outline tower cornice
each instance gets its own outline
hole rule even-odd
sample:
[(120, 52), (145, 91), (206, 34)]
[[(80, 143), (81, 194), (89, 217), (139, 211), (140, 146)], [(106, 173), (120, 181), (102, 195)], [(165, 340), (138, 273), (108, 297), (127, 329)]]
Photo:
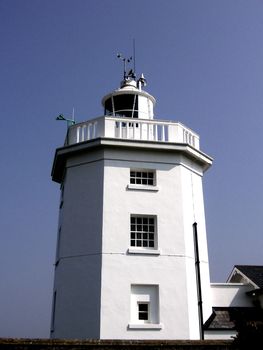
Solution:
[(213, 158), (188, 144), (182, 143), (170, 143), (154, 141), (133, 140), (129, 139), (130, 140), (111, 138), (97, 138), (91, 140), (63, 147), (57, 149), (54, 158), (51, 176), (53, 181), (60, 183), (63, 181), (63, 175), (67, 160), (71, 157), (91, 151), (97, 148), (103, 149), (108, 148), (113, 148), (121, 150), (125, 149), (130, 150), (151, 151), (160, 153), (171, 153), (184, 155), (188, 159), (197, 164), (202, 170), (204, 173), (212, 164)]

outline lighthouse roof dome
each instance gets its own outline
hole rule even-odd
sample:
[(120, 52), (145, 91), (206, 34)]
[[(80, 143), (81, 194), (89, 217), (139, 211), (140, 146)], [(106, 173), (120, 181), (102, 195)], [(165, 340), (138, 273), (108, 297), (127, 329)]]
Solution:
[(153, 119), (153, 109), (155, 105), (156, 101), (154, 97), (145, 91), (142, 90), (142, 86), (146, 85), (146, 81), (142, 75), (140, 79), (137, 82), (134, 77), (126, 76), (120, 85), (120, 88), (115, 90), (103, 97), (102, 102), (103, 108), (104, 106), (105, 115), (109, 115), (132, 118)]
[(153, 106), (156, 104), (156, 99), (150, 94), (143, 90), (142, 89), (141, 85), (140, 80), (137, 81), (133, 79), (128, 78), (123, 80), (120, 85), (120, 88), (117, 89), (104, 96), (102, 99), (102, 104), (104, 108), (106, 103), (110, 98), (114, 96), (127, 95), (127, 94), (134, 95), (142, 96), (146, 97), (152, 102)]

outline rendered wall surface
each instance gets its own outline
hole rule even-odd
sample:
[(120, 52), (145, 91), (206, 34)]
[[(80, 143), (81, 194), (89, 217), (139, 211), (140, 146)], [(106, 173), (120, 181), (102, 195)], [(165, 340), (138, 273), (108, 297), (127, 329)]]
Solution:
[[(195, 265), (193, 238), (193, 222), (198, 222), (200, 237), (199, 250), (200, 248), (202, 282), (206, 303), (204, 303), (205, 316), (209, 317), (211, 313), (209, 275), (202, 188), (202, 171), (196, 164), (191, 164), (179, 154), (152, 152), (112, 150), (108, 149), (105, 154), (103, 232), (102, 282), (101, 309), (101, 339), (108, 339), (112, 338), (121, 339), (199, 339), (199, 333)], [(129, 329), (128, 325), (130, 321), (130, 290), (132, 284), (146, 284), (159, 286), (159, 306), (161, 329)], [(160, 255), (129, 254), (130, 241), (130, 216), (133, 214), (155, 215), (157, 219), (158, 247)], [(158, 191), (132, 190), (128, 189), (130, 169), (156, 169)]]
[[(54, 289), (56, 296), (54, 324), (52, 338), (143, 339), (199, 339), (199, 321), (193, 235), (193, 224), (197, 222), (201, 265), (201, 280), (204, 297), (204, 321), (211, 313), (209, 272), (202, 187), (202, 170), (201, 166), (185, 157), (182, 152), (106, 146), (101, 146), (87, 151), (83, 150), (68, 159), (66, 165), (63, 206), (60, 210), (58, 252)], [(148, 324), (140, 328), (130, 327), (132, 319), (131, 304), (131, 285), (157, 286), (159, 299), (154, 311), (159, 322), (153, 325)], [(130, 215), (153, 215), (156, 219), (158, 251), (146, 252), (130, 252)], [(129, 189), (130, 169), (156, 169), (157, 187), (150, 190)]]
[(212, 302), (214, 307), (218, 306), (223, 307), (239, 307), (237, 306), (246, 307), (252, 307), (253, 305), (251, 297), (247, 296), (246, 292), (250, 291), (252, 289), (250, 285), (247, 285), (239, 283), (211, 283), (211, 288)]
[(83, 156), (67, 162), (67, 167), (64, 188), (64, 198), (63, 205), (60, 211), (59, 227), (61, 227), (57, 250), (58, 254), (55, 275), (54, 290), (56, 294), (56, 302), (54, 306), (55, 310), (53, 331), (50, 335), (54, 338), (62, 337), (65, 338), (99, 338), (101, 273), (101, 253), (103, 182), (103, 160), (100, 160), (100, 155), (97, 155), (97, 161), (93, 153), (93, 157)]

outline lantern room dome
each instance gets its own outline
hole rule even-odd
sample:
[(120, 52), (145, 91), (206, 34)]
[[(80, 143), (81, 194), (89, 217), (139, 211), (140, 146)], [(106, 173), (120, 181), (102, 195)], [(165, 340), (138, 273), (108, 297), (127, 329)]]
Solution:
[(149, 119), (153, 119), (154, 114), (153, 111), (156, 101), (154, 97), (145, 91), (142, 90), (142, 86), (144, 86), (146, 81), (143, 76), (137, 81), (133, 78), (128, 77), (121, 82), (120, 88), (110, 93), (103, 97), (102, 102), (104, 109), (105, 115), (109, 115), (116, 116), (132, 118)]

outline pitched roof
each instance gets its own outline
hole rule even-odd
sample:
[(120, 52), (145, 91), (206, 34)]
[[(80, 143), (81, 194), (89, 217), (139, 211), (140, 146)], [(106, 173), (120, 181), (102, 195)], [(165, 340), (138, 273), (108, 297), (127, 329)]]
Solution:
[(257, 288), (263, 288), (263, 266), (257, 265), (235, 265), (236, 270), (237, 269), (253, 282), (255, 284), (259, 287)]
[(227, 330), (225, 329), (231, 330), (235, 329), (235, 324), (230, 318), (230, 312), (229, 308), (223, 308), (217, 307), (219, 308), (213, 308), (213, 311), (211, 315), (208, 320), (204, 323), (204, 330)]
[(241, 321), (258, 323), (258, 321), (262, 323), (263, 317), (263, 309), (259, 308), (251, 307), (213, 307), (213, 311), (211, 315), (204, 325), (204, 330), (235, 330), (237, 324)]

